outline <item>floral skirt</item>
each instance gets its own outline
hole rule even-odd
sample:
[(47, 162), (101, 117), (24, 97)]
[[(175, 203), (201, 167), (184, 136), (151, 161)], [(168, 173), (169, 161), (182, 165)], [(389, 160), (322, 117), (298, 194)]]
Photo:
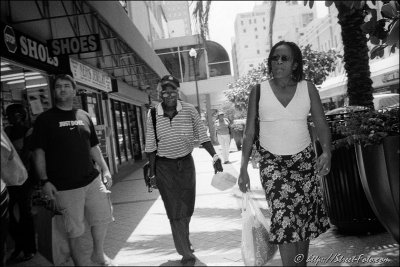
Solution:
[(311, 143), (309, 146), (299, 153), (292, 155), (277, 155), (273, 154), (261, 147), (259, 151), (261, 156), (260, 165), (260, 175), (262, 185), (265, 191), (267, 201), (272, 210), (270, 236), (269, 242), (277, 244), (290, 243), (309, 240), (317, 237), (324, 232), (330, 227), (323, 202), (322, 193), (320, 186), (320, 182), (316, 174), (315, 166), (315, 154)]

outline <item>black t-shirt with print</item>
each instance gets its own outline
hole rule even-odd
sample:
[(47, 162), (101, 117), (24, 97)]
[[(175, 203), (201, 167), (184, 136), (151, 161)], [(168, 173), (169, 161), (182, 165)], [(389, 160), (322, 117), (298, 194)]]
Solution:
[(45, 151), (46, 169), (48, 178), (55, 186), (59, 190), (67, 190), (79, 188), (88, 185), (92, 180), (98, 176), (99, 172), (94, 166), (90, 153), (90, 149), (99, 143), (93, 124), (88, 113), (80, 109), (76, 110), (66, 111), (54, 107), (38, 116), (35, 123), (31, 141), (32, 149), (40, 148)]

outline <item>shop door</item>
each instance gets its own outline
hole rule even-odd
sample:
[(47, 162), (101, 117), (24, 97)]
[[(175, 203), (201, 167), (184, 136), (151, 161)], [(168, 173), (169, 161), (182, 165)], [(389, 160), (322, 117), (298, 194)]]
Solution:
[(87, 112), (88, 112), (93, 122), (99, 142), (99, 146), (106, 162), (109, 168), (110, 167), (109, 162), (109, 157), (107, 147), (106, 129), (105, 120), (103, 114), (103, 106), (102, 102), (101, 93), (97, 92), (87, 91), (85, 93), (81, 94), (80, 101), (82, 104), (82, 108)]
[(133, 146), (134, 158), (136, 160), (141, 160), (142, 158), (142, 153), (140, 135), (140, 129), (136, 110), (136, 106), (132, 105), (129, 105), (129, 109), (128, 110), (129, 114), (130, 130), (131, 138)]

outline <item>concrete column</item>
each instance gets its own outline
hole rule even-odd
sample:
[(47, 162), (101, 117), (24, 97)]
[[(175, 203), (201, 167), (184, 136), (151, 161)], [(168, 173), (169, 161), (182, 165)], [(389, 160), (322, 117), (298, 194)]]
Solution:
[(206, 94), (206, 107), (207, 121), (209, 129), (211, 141), (213, 145), (217, 145), (217, 141), (215, 137), (215, 130), (213, 118), (213, 111), (211, 108), (210, 94)]

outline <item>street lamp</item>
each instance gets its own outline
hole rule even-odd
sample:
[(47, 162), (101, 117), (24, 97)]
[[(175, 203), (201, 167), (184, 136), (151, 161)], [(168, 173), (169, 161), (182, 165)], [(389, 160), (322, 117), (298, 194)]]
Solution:
[(201, 114), (200, 104), (199, 97), (198, 87), (197, 78), (196, 68), (196, 64), (197, 52), (194, 48), (191, 48), (189, 52), (189, 56), (193, 58), (194, 66), (195, 86), (196, 84), (196, 94), (198, 110), (199, 114)]

